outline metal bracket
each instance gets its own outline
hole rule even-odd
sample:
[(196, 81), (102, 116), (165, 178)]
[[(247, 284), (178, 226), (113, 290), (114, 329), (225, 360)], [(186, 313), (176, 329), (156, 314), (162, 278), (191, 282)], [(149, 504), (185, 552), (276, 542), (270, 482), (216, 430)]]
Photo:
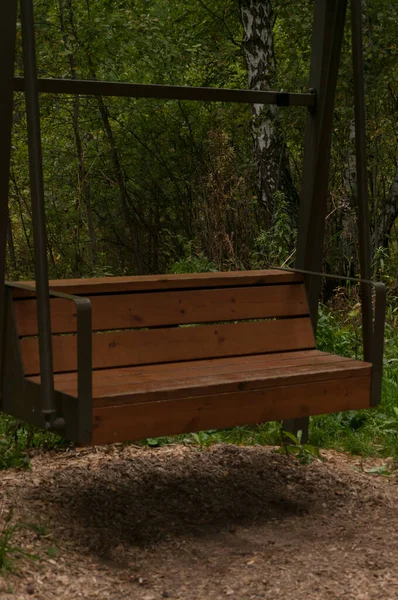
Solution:
[[(91, 442), (92, 430), (92, 316), (90, 299), (49, 290), (50, 297), (59, 298), (73, 302), (76, 306), (77, 322), (77, 361), (78, 395), (77, 399), (55, 390), (56, 416), (49, 429), (57, 432), (64, 431), (67, 438), (80, 443), (87, 444)], [(36, 297), (36, 291), (35, 287), (20, 283), (6, 282), (6, 286), (12, 318), (7, 318), (8, 330), (7, 345), (12, 351), (12, 355), (8, 353), (8, 386), (11, 380), (20, 381), (22, 397), (26, 398), (33, 393), (36, 410), (43, 416), (40, 399), (36, 399), (36, 395), (40, 392), (40, 385), (26, 380), (24, 375), (12, 302), (12, 288), (26, 291), (31, 293), (31, 297)], [(17, 417), (13, 404), (16, 400), (16, 394), (11, 393), (12, 403), (2, 410)], [(32, 416), (28, 408), (25, 417), (19, 416), (28, 422), (32, 422)], [(35, 422), (38, 426), (47, 428), (43, 419), (39, 424)], [(18, 375), (17, 379), (12, 373), (17, 369)]]
[[(384, 338), (385, 315), (386, 309), (386, 287), (384, 283), (365, 279), (309, 271), (299, 269), (283, 267), (277, 270), (282, 270), (301, 274), (305, 276), (312, 277), (325, 278), (352, 282), (356, 284), (361, 284), (361, 308), (363, 311), (363, 289), (372, 286), (375, 292), (375, 301), (374, 318), (373, 323), (368, 324), (368, 329), (372, 334), (369, 338), (365, 334), (363, 337), (364, 355), (372, 364), (372, 377), (370, 402), (371, 406), (375, 406), (379, 404), (381, 397), (383, 362)], [(369, 319), (369, 313), (367, 315)]]
[(315, 88), (311, 88), (310, 87), (309, 92), (314, 98), (314, 103), (313, 105), (308, 107), (308, 110), (312, 116), (313, 115), (316, 113), (317, 107), (317, 100), (318, 102), (317, 92)]

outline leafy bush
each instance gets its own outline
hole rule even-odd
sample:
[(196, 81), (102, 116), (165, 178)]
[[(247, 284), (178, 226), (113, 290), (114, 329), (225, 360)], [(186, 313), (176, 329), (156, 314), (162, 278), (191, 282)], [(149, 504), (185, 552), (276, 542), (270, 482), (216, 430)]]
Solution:
[(292, 250), (295, 246), (296, 238), (296, 230), (293, 225), (291, 216), (289, 212), (289, 206), (284, 196), (280, 191), (275, 194), (275, 217), (273, 223), (269, 229), (261, 231), (255, 242), (255, 249), (253, 253), (252, 260), (253, 268), (261, 268), (273, 266), (278, 266), (288, 263), (294, 254)]
[(344, 356), (357, 358), (360, 351), (360, 341), (357, 329), (353, 326), (352, 319), (355, 315), (349, 314), (347, 319), (332, 310), (326, 306), (321, 304), (319, 308), (317, 330), (317, 347), (321, 350), (327, 352)]
[(171, 268), (169, 273), (176, 274), (208, 272), (213, 272), (217, 271), (215, 264), (209, 260), (207, 258), (202, 252), (194, 249), (192, 243), (188, 243), (185, 247), (185, 252), (183, 258), (175, 262)]

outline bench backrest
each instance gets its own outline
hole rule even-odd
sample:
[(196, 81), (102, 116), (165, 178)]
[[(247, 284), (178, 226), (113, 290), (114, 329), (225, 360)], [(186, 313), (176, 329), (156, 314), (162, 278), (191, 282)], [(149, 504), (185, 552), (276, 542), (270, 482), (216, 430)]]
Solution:
[[(90, 298), (92, 305), (93, 327), (93, 368), (97, 369), (201, 359), (310, 349), (315, 347), (306, 294), (302, 279), (299, 275), (281, 271), (263, 271), (113, 278), (85, 280), (67, 280), (50, 282), (50, 287), (55, 290)], [(56, 373), (73, 371), (77, 369), (76, 318), (74, 303), (61, 299), (51, 299), (51, 315), (53, 338), (54, 369)], [(14, 294), (14, 307), (25, 375), (36, 375), (40, 373), (37, 332), (36, 298), (16, 288)]]

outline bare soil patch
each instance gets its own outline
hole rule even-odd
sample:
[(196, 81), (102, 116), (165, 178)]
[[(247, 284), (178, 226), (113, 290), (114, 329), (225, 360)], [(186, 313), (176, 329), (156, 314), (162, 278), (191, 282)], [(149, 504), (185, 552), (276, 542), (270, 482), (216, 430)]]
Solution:
[(175, 445), (159, 449), (144, 449), (131, 446), (74, 450), (33, 456), (31, 472), (8, 471), (1, 474), (1, 506), (0, 522), (4, 524), (7, 513), (13, 507), (13, 522), (20, 526), (13, 536), (11, 544), (37, 556), (35, 560), (24, 557), (14, 559), (14, 571), (0, 580), (0, 600), (99, 598), (105, 600), (156, 600), (164, 598), (191, 600), (212, 600), (230, 598), (245, 600), (261, 598), (307, 600), (340, 598), (358, 600), (398, 598), (398, 487), (395, 477), (382, 477), (365, 473), (371, 463), (332, 452), (324, 452), (328, 461), (305, 466), (268, 448), (219, 445), (202, 450)]

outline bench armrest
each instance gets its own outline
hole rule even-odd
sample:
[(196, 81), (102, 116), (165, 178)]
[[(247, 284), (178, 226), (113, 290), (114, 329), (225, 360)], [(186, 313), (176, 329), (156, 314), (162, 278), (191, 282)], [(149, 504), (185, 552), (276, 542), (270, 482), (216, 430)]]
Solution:
[[(318, 277), (352, 282), (364, 286), (369, 286), (373, 288), (375, 293), (374, 316), (373, 322), (371, 326), (372, 335), (368, 342), (370, 347), (365, 348), (366, 342), (364, 338), (364, 354), (371, 357), (372, 369), (371, 400), (371, 405), (374, 406), (380, 402), (383, 366), (384, 334), (386, 303), (386, 287), (384, 283), (365, 279), (309, 271), (293, 268), (281, 268), (284, 270), (301, 274), (310, 277)], [(360, 306), (363, 310), (363, 298)]]
[[(92, 312), (91, 303), (88, 298), (81, 297), (54, 291), (50, 289), (49, 292), (50, 297), (58, 298), (71, 301), (76, 305), (77, 327), (77, 371), (78, 383), (79, 415), (84, 418), (88, 417), (92, 418)], [(30, 292), (34, 295), (36, 291), (34, 287), (26, 284), (10, 282), (6, 282), (7, 287), (19, 289)]]

